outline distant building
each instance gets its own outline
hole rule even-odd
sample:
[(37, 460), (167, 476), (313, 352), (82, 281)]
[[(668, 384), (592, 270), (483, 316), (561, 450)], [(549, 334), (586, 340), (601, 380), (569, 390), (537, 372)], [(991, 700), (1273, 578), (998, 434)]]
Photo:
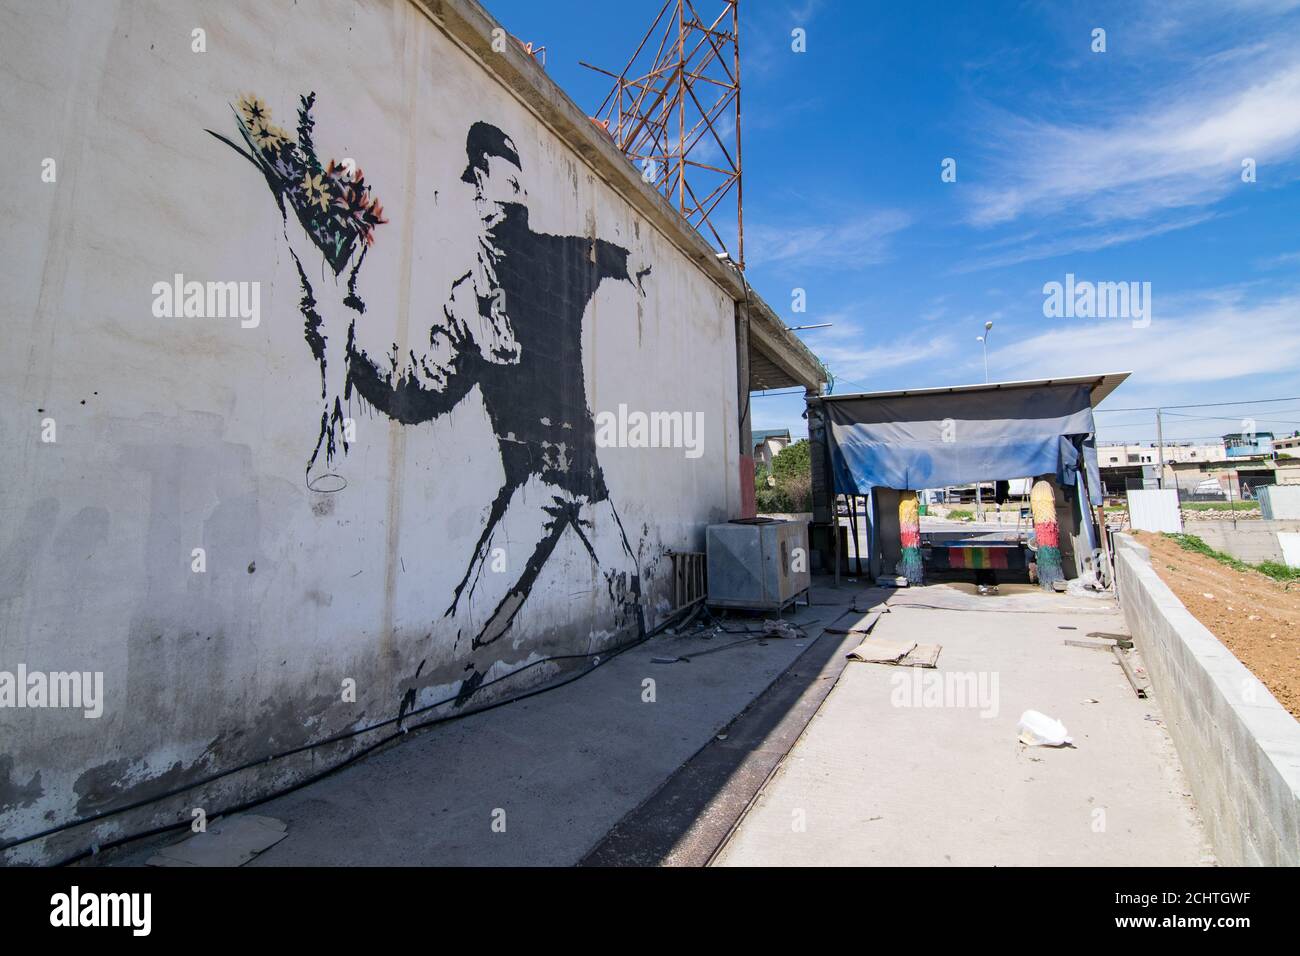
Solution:
[(1300, 457), (1300, 433), (1287, 437), (1274, 437), (1272, 443), (1273, 452), (1277, 456)]
[(1272, 454), (1274, 434), (1270, 432), (1246, 432), (1227, 434), (1223, 436), (1224, 447), (1228, 458), (1238, 458)]
[(1123, 495), (1128, 488), (1141, 488), (1155, 477), (1161, 460), (1165, 463), (1165, 486), (1170, 487), (1175, 475), (1175, 465), (1180, 466), (1186, 475), (1201, 469), (1204, 464), (1226, 460), (1227, 455), (1223, 444), (1165, 443), (1162, 451), (1154, 444), (1103, 444), (1098, 446), (1097, 455), (1101, 478), (1106, 493), (1110, 495)]
[(1279, 438), (1269, 431), (1224, 434), (1221, 445), (1165, 443), (1163, 453), (1154, 445), (1113, 444), (1098, 446), (1098, 463), (1106, 494), (1120, 496), (1129, 488), (1141, 488), (1155, 477), (1162, 456), (1165, 465), (1163, 487), (1179, 489), (1184, 498), (1252, 498), (1256, 487), (1265, 484), (1300, 484), (1300, 434)]
[[(1098, 465), (1103, 468), (1157, 464), (1161, 457), (1160, 451), (1155, 445), (1129, 444), (1108, 445), (1104, 444), (1098, 447)], [(1220, 461), (1225, 459), (1226, 453), (1223, 444), (1164, 443), (1163, 459), (1166, 463), (1194, 461)]]
[(1179, 463), (1172, 466), (1173, 478), (1167, 478), (1165, 488), (1177, 487), (1185, 498), (1215, 496), (1212, 481), (1219, 486), (1219, 494), (1228, 498), (1247, 500), (1255, 498), (1257, 488), (1264, 485), (1300, 485), (1300, 459), (1257, 457), (1238, 457), (1202, 467), (1190, 464)]
[(770, 475), (772, 468), (772, 461), (779, 453), (791, 443), (791, 435), (788, 429), (776, 429), (762, 430), (756, 429), (752, 431), (753, 454), (756, 465), (761, 462), (766, 472)]

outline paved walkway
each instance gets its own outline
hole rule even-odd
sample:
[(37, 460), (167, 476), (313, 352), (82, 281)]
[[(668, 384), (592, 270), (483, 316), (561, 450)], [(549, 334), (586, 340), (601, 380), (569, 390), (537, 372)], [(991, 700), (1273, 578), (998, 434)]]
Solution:
[[(285, 822), (289, 836), (248, 865), (570, 865), (576, 863), (697, 865), (707, 860), (762, 782), (765, 786), (715, 860), (723, 864), (1195, 864), (1203, 860), (1202, 837), (1154, 701), (1136, 699), (1111, 653), (1063, 645), (1064, 638), (1124, 628), (1110, 600), (1041, 593), (1028, 585), (1003, 585), (1001, 597), (980, 599), (967, 584), (896, 591), (815, 587), (813, 607), (798, 610), (809, 638), (738, 642), (740, 635), (660, 636), (609, 661), (578, 681), (537, 696), (432, 729), (252, 811)], [(862, 608), (887, 597), (894, 609), (880, 619), (873, 637), (937, 642), (945, 646), (936, 671), (841, 663), (852, 638), (821, 633), (826, 624), (849, 625), (854, 597)], [(971, 707), (894, 707), (895, 683), (971, 673), (987, 698)], [(1078, 749), (1025, 749), (1016, 742), (1016, 719), (1031, 707), (1065, 720)], [(142, 864), (170, 836), (105, 854), (102, 864)], [(655, 657), (691, 657), (690, 662), (656, 663)], [(654, 681), (653, 703), (646, 699), (647, 678)]]
[[(1088, 631), (1125, 632), (1117, 606), (1107, 598), (1045, 594), (1030, 585), (1003, 585), (1001, 597), (977, 597), (970, 585), (933, 585), (896, 592), (871, 637), (940, 643), (944, 647), (935, 671), (856, 663), (848, 665), (828, 698), (717, 857), (717, 865), (1192, 865), (1212, 861), (1156, 701), (1137, 698), (1111, 652), (1065, 645), (1065, 638), (1085, 638)], [(1027, 748), (1017, 743), (1017, 720), (1029, 708), (1063, 720), (1074, 739), (1075, 748)], [(955, 682), (946, 697), (922, 682), (963, 677), (974, 681), (976, 701), (959, 700)]]
[[(286, 822), (289, 836), (247, 865), (254, 866), (307, 865), (573, 865), (707, 744), (812, 645), (824, 625), (844, 614), (854, 593), (814, 587), (814, 606), (786, 612), (783, 619), (804, 624), (810, 638), (739, 642), (745, 635), (721, 634), (709, 640), (663, 634), (604, 663), (587, 676), (554, 690), (421, 732), (320, 781), (262, 804), (250, 812)], [(139, 866), (161, 846), (182, 839), (174, 834), (148, 844), (129, 847), (104, 862)], [(690, 656), (690, 662), (659, 664), (652, 658)], [(761, 624), (762, 617), (728, 622), (729, 627)], [(648, 701), (646, 679), (653, 680), (653, 701)]]

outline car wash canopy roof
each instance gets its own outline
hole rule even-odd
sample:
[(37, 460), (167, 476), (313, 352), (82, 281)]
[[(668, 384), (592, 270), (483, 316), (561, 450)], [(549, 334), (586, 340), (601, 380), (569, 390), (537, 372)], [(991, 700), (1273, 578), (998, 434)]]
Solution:
[(874, 487), (917, 490), (984, 481), (1054, 474), (1063, 485), (1074, 485), (1081, 457), (1087, 464), (1089, 490), (1096, 496), (1099, 489), (1095, 460), (1093, 408), (1127, 377), (1129, 372), (1067, 378), (916, 390), (827, 396), (814, 400), (823, 404), (836, 492), (866, 494)]

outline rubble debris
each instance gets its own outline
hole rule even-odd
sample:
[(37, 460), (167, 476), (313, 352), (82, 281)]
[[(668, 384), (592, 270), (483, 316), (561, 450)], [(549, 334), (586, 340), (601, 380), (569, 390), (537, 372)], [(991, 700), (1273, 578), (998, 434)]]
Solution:
[(881, 616), (880, 612), (873, 612), (865, 615), (847, 629), (842, 628), (826, 627), (825, 632), (831, 634), (869, 634), (876, 624)]
[(893, 641), (878, 639), (870, 639), (862, 642), (858, 647), (846, 654), (848, 660), (857, 662), (933, 668), (937, 666), (937, 660), (942, 649), (941, 645), (933, 644), (923, 645), (907, 641)]
[(893, 641), (878, 639), (865, 641), (845, 656), (851, 661), (871, 663), (896, 663), (905, 657), (917, 647), (917, 643), (913, 641)]
[(240, 867), (288, 836), (285, 822), (270, 817), (252, 814), (242, 814), (233, 817), (221, 818), (209, 824), (206, 831), (196, 834), (177, 844), (164, 848), (146, 861), (147, 865), (161, 867)]
[(1052, 747), (1073, 746), (1073, 741), (1063, 723), (1040, 712), (1028, 709), (1021, 716), (1017, 725), (1020, 742), (1028, 746), (1048, 746)]
[(1123, 670), (1138, 698), (1144, 699), (1149, 696), (1149, 683), (1146, 678), (1145, 668), (1133, 667), (1128, 660), (1123, 649), (1116, 645), (1112, 649), (1118, 662)]

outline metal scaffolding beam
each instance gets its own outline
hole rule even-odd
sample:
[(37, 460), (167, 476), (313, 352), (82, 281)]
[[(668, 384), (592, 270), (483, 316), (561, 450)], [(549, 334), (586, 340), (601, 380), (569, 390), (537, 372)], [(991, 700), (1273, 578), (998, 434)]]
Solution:
[[(741, 91), (738, 0), (724, 0), (721, 12), (707, 22), (700, 17), (692, 0), (666, 0), (623, 70), (619, 74), (585, 63), (581, 64), (613, 79), (614, 85), (592, 117), (642, 173), (642, 178), (659, 189), (693, 227), (713, 240), (742, 270), (744, 266), (743, 202), (741, 152)], [(720, 210), (723, 200), (735, 195), (735, 229)], [(735, 236), (730, 246), (723, 235)]]

